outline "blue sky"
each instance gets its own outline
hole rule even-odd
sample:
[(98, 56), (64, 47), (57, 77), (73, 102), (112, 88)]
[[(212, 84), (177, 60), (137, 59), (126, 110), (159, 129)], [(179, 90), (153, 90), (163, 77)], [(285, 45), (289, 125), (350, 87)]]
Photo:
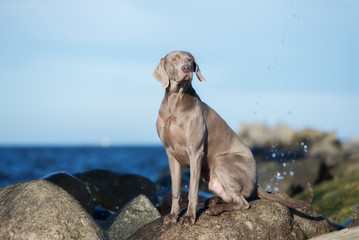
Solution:
[(236, 1), (52, 1), (0, 1), (0, 144), (62, 144), (160, 144), (154, 125), (164, 92), (159, 83), (153, 79), (152, 74), (161, 57), (171, 50), (185, 50), (191, 52), (196, 58), (207, 82), (202, 84), (194, 78), (193, 85), (202, 99), (211, 106), (237, 131), (241, 124), (264, 123), (274, 126), (279, 123), (285, 123), (297, 129), (311, 127), (325, 131), (336, 131), (341, 138), (359, 136), (359, 6), (359, 2), (354, 0), (337, 0), (300, 1), (288, 0)]

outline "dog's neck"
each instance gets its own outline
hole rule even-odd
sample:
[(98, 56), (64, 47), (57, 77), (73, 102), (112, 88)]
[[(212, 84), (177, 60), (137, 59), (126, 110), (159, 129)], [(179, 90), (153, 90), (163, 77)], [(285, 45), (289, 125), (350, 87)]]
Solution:
[(188, 81), (184, 80), (180, 82), (178, 82), (174, 80), (170, 80), (169, 85), (166, 89), (166, 94), (169, 95), (173, 94), (175, 93), (180, 95), (180, 97), (184, 97), (182, 96), (186, 94), (193, 96), (197, 96), (196, 92), (195, 91), (192, 86), (191, 81)]
[(167, 99), (167, 103), (170, 110), (172, 113), (180, 104), (179, 104), (184, 98), (188, 97), (192, 97), (199, 98), (192, 86), (191, 81), (183, 81), (179, 82), (170, 80), (170, 84), (169, 85), (166, 89), (165, 95), (165, 99)]

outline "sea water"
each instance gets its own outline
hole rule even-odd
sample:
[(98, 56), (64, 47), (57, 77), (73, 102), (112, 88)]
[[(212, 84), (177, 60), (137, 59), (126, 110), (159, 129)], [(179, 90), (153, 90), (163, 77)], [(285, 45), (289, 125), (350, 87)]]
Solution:
[(0, 188), (20, 182), (33, 180), (41, 178), (53, 172), (64, 171), (72, 174), (98, 169), (110, 170), (119, 173), (128, 173), (141, 175), (146, 177), (155, 182), (160, 177), (162, 173), (168, 169), (168, 163), (165, 149), (161, 146), (128, 146), (106, 147), (78, 147), (73, 146), (69, 147), (0, 147)]

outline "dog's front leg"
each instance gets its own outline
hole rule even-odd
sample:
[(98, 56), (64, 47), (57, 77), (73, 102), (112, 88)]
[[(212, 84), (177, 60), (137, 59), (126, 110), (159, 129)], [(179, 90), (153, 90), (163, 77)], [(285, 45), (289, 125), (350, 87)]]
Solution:
[(180, 210), (180, 206), (179, 203), (181, 195), (181, 188), (182, 172), (182, 168), (179, 162), (167, 151), (168, 158), (171, 176), (172, 188), (172, 201), (171, 212), (164, 217), (164, 219), (163, 223), (166, 224), (177, 222)]
[(198, 188), (201, 174), (201, 170), (204, 153), (204, 143), (207, 135), (206, 133), (204, 121), (201, 119), (196, 119), (196, 121), (203, 121), (202, 124), (198, 123), (194, 125), (196, 129), (190, 129), (188, 137), (188, 142), (192, 142), (188, 147), (188, 156), (190, 160), (190, 178), (188, 200), (188, 205), (186, 213), (180, 220), (181, 227), (189, 226), (194, 224), (196, 220), (196, 214), (198, 202)]
[(200, 177), (202, 160), (204, 155), (202, 150), (192, 156), (191, 155), (190, 166), (190, 185), (188, 199), (189, 202), (186, 214), (180, 219), (180, 223), (181, 227), (184, 227), (189, 226), (194, 224), (196, 219), (196, 213), (198, 202), (198, 192)]

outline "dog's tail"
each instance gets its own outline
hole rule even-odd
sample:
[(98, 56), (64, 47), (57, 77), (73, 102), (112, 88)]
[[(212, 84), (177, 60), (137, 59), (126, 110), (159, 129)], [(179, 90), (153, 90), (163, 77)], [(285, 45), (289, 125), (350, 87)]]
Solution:
[(313, 190), (309, 182), (308, 184), (308, 188), (309, 194), (306, 200), (304, 201), (297, 200), (284, 198), (278, 195), (274, 194), (267, 193), (266, 191), (258, 186), (258, 196), (261, 198), (277, 202), (287, 207), (297, 209), (295, 208), (300, 208), (305, 206), (311, 203), (313, 196)]

